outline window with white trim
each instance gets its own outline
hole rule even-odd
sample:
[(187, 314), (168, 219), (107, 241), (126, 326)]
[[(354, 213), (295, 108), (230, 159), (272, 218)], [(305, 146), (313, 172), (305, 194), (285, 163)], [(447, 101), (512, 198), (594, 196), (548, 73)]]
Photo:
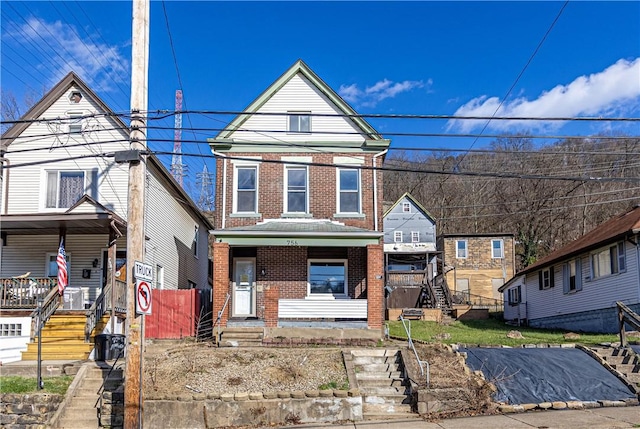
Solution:
[(467, 258), (468, 253), (467, 250), (467, 240), (456, 240), (456, 258)]
[(497, 258), (504, 258), (504, 247), (503, 240), (501, 239), (493, 239), (495, 240), (491, 240), (492, 254), (492, 258), (496, 259)]
[(338, 168), (338, 187), (339, 191), (338, 200), (338, 213), (360, 213), (360, 169), (354, 169)]
[(301, 166), (285, 166), (285, 213), (308, 213), (308, 176), (307, 167)]
[(549, 289), (554, 287), (554, 271), (553, 267), (543, 269), (538, 272), (539, 276), (539, 290)]
[(412, 231), (411, 234), (411, 241), (412, 243), (416, 243), (420, 242), (420, 235), (419, 231)]
[(592, 278), (598, 278), (626, 271), (626, 262), (624, 248), (624, 242), (620, 242), (597, 251), (591, 255), (591, 268)]
[(288, 112), (288, 129), (289, 133), (311, 133), (311, 119), (310, 112)]
[(563, 265), (563, 292), (566, 294), (582, 290), (582, 282), (581, 263), (580, 259), (575, 259), (570, 261), (569, 261)]
[(309, 295), (323, 295), (346, 296), (348, 291), (347, 284), (347, 260), (308, 260), (308, 273)]
[(193, 252), (195, 257), (197, 258), (198, 257), (199, 247), (199, 227), (196, 225), (194, 228), (193, 248)]
[(46, 187), (45, 194), (45, 208), (69, 208), (79, 200), (85, 193), (97, 200), (98, 170), (85, 171), (81, 170), (70, 170), (66, 171), (62, 170), (45, 170)]
[(67, 112), (68, 120), (68, 133), (75, 134), (82, 133), (84, 122), (83, 115), (84, 117), (84, 112), (80, 111), (71, 111)]
[(410, 203), (406, 202), (403, 202), (402, 207), (402, 211), (406, 213), (410, 213), (411, 211), (411, 207)]
[(514, 306), (520, 303), (521, 301), (521, 287), (519, 284), (518, 286), (508, 289), (508, 304), (512, 306)]
[(399, 242), (400, 244), (403, 240), (403, 232), (401, 231), (394, 231), (394, 242)]
[(234, 186), (234, 199), (233, 204), (235, 213), (257, 213), (258, 195), (258, 165), (235, 165)]

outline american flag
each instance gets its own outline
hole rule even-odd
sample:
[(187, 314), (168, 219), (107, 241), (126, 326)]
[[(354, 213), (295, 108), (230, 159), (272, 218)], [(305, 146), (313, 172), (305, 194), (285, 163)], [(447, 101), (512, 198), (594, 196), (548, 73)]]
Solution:
[(68, 273), (67, 268), (66, 255), (63, 243), (63, 239), (61, 239), (56, 261), (58, 268), (58, 272), (57, 276), (58, 282), (58, 291), (61, 296), (65, 288), (68, 284)]

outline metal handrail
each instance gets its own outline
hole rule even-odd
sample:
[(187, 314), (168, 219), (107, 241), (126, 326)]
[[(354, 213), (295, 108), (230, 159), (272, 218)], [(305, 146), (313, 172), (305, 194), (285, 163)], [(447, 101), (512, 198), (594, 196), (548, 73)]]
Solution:
[(419, 357), (414, 345), (413, 341), (411, 337), (411, 321), (406, 319), (400, 314), (400, 319), (407, 335), (408, 340), (409, 348), (411, 348), (418, 363), (421, 371), (421, 376), (425, 376), (425, 371), (424, 366), (426, 366), (426, 385), (428, 389), (430, 382), (430, 369), (428, 361), (422, 361)]
[(216, 342), (216, 344), (219, 344), (220, 339), (221, 335), (221, 328), (220, 324), (222, 316), (227, 306), (230, 299), (230, 293), (227, 293), (227, 296), (224, 304), (222, 308), (218, 313), (216, 320), (213, 325), (212, 328), (212, 332), (215, 328), (217, 324), (218, 328), (218, 332)]
[(60, 304), (59, 294), (57, 288), (52, 288), (43, 300), (42, 305), (38, 307), (30, 313), (31, 321), (31, 331), (30, 340), (32, 341), (36, 338), (37, 326), (38, 322), (40, 325), (40, 329), (44, 327), (46, 323), (56, 311)]
[(500, 309), (504, 308), (504, 300), (497, 298), (490, 298), (482, 295), (472, 294), (468, 291), (462, 291), (456, 292), (453, 296), (454, 300), (453, 303), (460, 304), (466, 303), (466, 304), (474, 306), (487, 307), (494, 307), (497, 312)]
[[(86, 313), (87, 318), (85, 326), (85, 342), (89, 342), (91, 334), (97, 325), (98, 321), (101, 320), (105, 313), (112, 308), (111, 298), (112, 296), (112, 285), (108, 283)], [(115, 311), (121, 313), (126, 313), (126, 285), (124, 282), (116, 281), (115, 307)]]

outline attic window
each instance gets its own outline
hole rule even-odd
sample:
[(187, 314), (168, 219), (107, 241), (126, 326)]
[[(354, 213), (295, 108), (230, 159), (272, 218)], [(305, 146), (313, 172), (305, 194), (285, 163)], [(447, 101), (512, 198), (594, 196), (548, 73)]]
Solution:
[(74, 91), (70, 94), (69, 99), (70, 103), (75, 104), (79, 103), (82, 99), (83, 97), (80, 91)]
[(82, 133), (83, 127), (83, 120), (84, 112), (80, 111), (76, 111), (72, 112), (67, 112), (68, 119), (68, 133), (75, 134)]
[(411, 212), (411, 208), (410, 203), (406, 202), (404, 202), (402, 206), (402, 211), (406, 213), (407, 213)]
[(288, 112), (288, 131), (291, 133), (311, 133), (311, 121), (310, 112)]

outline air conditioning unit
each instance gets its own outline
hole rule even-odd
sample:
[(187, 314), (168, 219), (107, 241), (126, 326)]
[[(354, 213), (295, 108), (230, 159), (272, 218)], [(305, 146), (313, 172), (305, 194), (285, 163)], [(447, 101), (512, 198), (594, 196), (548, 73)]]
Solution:
[(83, 292), (81, 288), (76, 288), (68, 287), (64, 289), (63, 298), (63, 310), (84, 310), (84, 296)]

